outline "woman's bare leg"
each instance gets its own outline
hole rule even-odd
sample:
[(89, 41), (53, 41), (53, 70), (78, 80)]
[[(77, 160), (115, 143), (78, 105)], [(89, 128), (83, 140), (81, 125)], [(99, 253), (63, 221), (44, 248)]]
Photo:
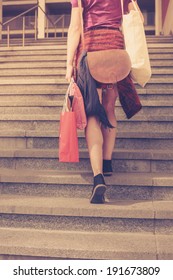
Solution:
[(106, 93), (104, 90), (102, 98), (102, 103), (104, 107), (107, 114), (107, 116), (110, 122), (115, 128), (110, 129), (108, 128), (104, 128), (102, 125), (103, 143), (103, 159), (106, 160), (111, 160), (112, 156), (112, 153), (114, 149), (116, 136), (116, 131), (117, 123), (115, 113), (115, 104), (118, 94), (117, 88), (116, 85), (114, 87), (106, 90)]
[[(97, 117), (93, 116), (88, 118), (87, 126), (85, 131), (86, 139), (88, 147), (90, 158), (91, 166), (94, 174), (93, 187), (92, 193), (90, 199), (90, 203), (99, 204), (97, 203), (101, 204), (105, 202), (105, 198), (104, 196), (106, 189), (106, 187), (103, 175), (103, 136), (102, 134), (100, 122)], [(100, 94), (99, 95), (101, 98)]]
[(88, 118), (87, 125), (85, 132), (86, 140), (87, 142), (90, 159), (91, 165), (93, 172), (94, 176), (95, 176), (100, 173), (102, 173), (102, 167), (103, 157), (102, 153), (103, 149), (103, 138), (100, 124), (97, 118), (93, 116)]

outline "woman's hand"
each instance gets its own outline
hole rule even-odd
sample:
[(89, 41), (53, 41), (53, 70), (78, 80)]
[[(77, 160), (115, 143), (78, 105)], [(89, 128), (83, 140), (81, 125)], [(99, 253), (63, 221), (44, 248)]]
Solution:
[[(142, 13), (138, 5), (137, 1), (135, 1), (136, 3), (137, 8), (140, 14), (142, 22), (144, 23), (144, 18)], [(130, 13), (130, 10), (135, 10), (133, 3), (129, 3), (128, 8)]]
[(66, 70), (66, 77), (65, 77), (68, 82), (70, 83), (73, 73), (73, 65), (72, 64), (68, 64)]

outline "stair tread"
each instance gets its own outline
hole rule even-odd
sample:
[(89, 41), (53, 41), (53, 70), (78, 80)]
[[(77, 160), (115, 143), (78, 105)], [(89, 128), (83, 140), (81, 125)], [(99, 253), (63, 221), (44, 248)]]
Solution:
[[(57, 130), (48, 130), (44, 131), (40, 130), (17, 130), (19, 129), (14, 130), (10, 130), (6, 129), (6, 130), (1, 129), (0, 132), (0, 137), (38, 137), (42, 138), (46, 137), (50, 138), (53, 137), (57, 137), (58, 134), (59, 136), (59, 130), (57, 133)], [(118, 131), (117, 136), (117, 138), (130, 138), (145, 139), (149, 138), (154, 139), (172, 139), (173, 137), (173, 133), (172, 131), (168, 132), (155, 131), (151, 132), (147, 131), (136, 131), (128, 130), (126, 131)], [(83, 138), (85, 138), (84, 133), (85, 132), (81, 130), (79, 131), (78, 132), (78, 137)]]
[[(0, 117), (1, 121), (46, 121), (60, 121), (60, 114), (58, 111), (57, 114), (25, 114), (19, 113), (9, 114), (0, 113)], [(164, 114), (155, 115), (153, 114), (144, 114), (142, 110), (141, 112), (136, 115), (131, 119), (127, 119), (125, 115), (122, 113), (117, 115), (117, 119), (118, 121), (129, 122), (136, 122), (140, 121), (147, 122), (172, 122), (173, 120), (173, 114), (168, 114), (170, 115)]]
[[(168, 160), (172, 160), (173, 158), (173, 151), (170, 151), (170, 149), (161, 150), (149, 149), (127, 149), (119, 148), (115, 150), (114, 150), (112, 159), (113, 158), (117, 159), (121, 158), (128, 159), (151, 159), (156, 160), (154, 159)], [(46, 158), (57, 158), (58, 149), (18, 149), (12, 148), (14, 149), (1, 149), (0, 152), (0, 158), (5, 157), (17, 157), (21, 158), (25, 157)], [(88, 149), (86, 148), (81, 148), (82, 149), (79, 149), (81, 158), (85, 158), (88, 157)]]
[[(15, 182), (20, 183), (24, 182), (29, 183), (36, 183), (59, 184), (64, 185), (68, 184), (81, 185), (81, 186), (86, 185), (93, 185), (93, 178), (91, 173), (87, 171), (69, 171), (47, 170), (31, 170), (21, 169), (16, 169), (0, 168), (0, 182)], [(106, 179), (107, 185), (132, 186), (147, 186), (160, 187), (164, 186), (169, 187), (173, 187), (173, 175), (169, 173), (159, 172), (161, 173), (125, 173), (119, 172), (112, 174), (114, 175)]]
[[(0, 81), (0, 85), (6, 85), (13, 84), (11, 85), (26, 84), (53, 84), (57, 85), (58, 84), (68, 84), (64, 76), (64, 79), (54, 78), (49, 78), (45, 79), (45, 77), (41, 78), (37, 78), (35, 77), (32, 79), (11, 79), (10, 77), (8, 78), (2, 78)], [(173, 78), (171, 78), (168, 76), (167, 78), (163, 77), (155, 78), (151, 78), (148, 83), (149, 84), (153, 83), (155, 84), (160, 83), (164, 84), (173, 83)]]
[(0, 213), (7, 214), (42, 215), (62, 216), (89, 217), (99, 217), (114, 218), (137, 219), (173, 219), (173, 201), (159, 201), (137, 200), (120, 201), (116, 200), (112, 200), (106, 201), (106, 203), (102, 205), (97, 205), (90, 204), (88, 199), (84, 198), (80, 198), (48, 197), (28, 196), (18, 195), (10, 195), (2, 194), (0, 202)]
[[(113, 232), (105, 233), (84, 232), (64, 231), (25, 229), (1, 228), (0, 233), (0, 240), (1, 254), (10, 254), (57, 257), (61, 255), (62, 258), (82, 258), (113, 259), (156, 259), (158, 252), (157, 246), (161, 248), (159, 253), (169, 257), (173, 255), (172, 252), (173, 237), (162, 235), (157, 237), (152, 234), (117, 233)], [(165, 240), (167, 240), (162, 252), (162, 247)], [(156, 237), (157, 239), (157, 245), (156, 242)]]
[[(39, 100), (35, 101), (26, 101), (28, 100), (22, 101), (12, 101), (8, 100), (10, 101), (1, 101), (0, 106), (1, 107), (41, 107), (62, 107), (63, 103), (63, 100), (49, 101), (46, 100), (46, 101)], [(154, 107), (171, 107), (173, 106), (173, 102), (171, 103), (170, 101), (164, 100), (165, 101), (159, 100), (143, 100), (142, 102), (142, 106), (145, 107), (149, 106)], [(120, 106), (120, 102), (118, 102), (117, 101), (116, 106)]]
[(173, 255), (173, 236), (169, 235), (159, 235), (135, 233), (117, 233), (113, 232), (103, 233), (64, 231), (54, 231), (30, 229), (1, 228), (0, 235), (0, 245), (2, 254), (29, 255), (33, 256), (58, 257), (76, 259), (118, 259), (144, 259), (148, 260), (153, 259), (172, 259)]

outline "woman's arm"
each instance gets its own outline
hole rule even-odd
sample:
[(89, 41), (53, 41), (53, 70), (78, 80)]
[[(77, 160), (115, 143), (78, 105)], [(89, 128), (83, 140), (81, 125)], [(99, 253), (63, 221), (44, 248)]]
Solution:
[[(144, 23), (144, 18), (142, 13), (137, 3), (137, 0), (135, 0), (137, 7), (137, 8), (139, 12), (143, 23)], [(133, 3), (129, 3), (128, 8), (130, 13), (130, 10), (135, 10)]]
[(66, 78), (69, 83), (70, 81), (72, 76), (73, 68), (73, 64), (75, 53), (79, 43), (81, 31), (80, 12), (79, 8), (72, 8), (71, 19), (70, 25), (68, 30), (67, 47), (67, 55), (66, 74)]

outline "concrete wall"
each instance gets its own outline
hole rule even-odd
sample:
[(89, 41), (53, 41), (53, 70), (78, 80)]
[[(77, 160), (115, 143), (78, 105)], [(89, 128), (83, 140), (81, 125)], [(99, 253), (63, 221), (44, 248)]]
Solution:
[[(165, 15), (164, 21), (163, 24), (163, 31), (164, 35), (168, 35), (173, 34), (173, 0), (169, 0), (169, 1)], [(164, 0), (165, 4), (167, 2)]]
[(164, 23), (166, 16), (167, 11), (170, 0), (162, 0), (162, 22)]

